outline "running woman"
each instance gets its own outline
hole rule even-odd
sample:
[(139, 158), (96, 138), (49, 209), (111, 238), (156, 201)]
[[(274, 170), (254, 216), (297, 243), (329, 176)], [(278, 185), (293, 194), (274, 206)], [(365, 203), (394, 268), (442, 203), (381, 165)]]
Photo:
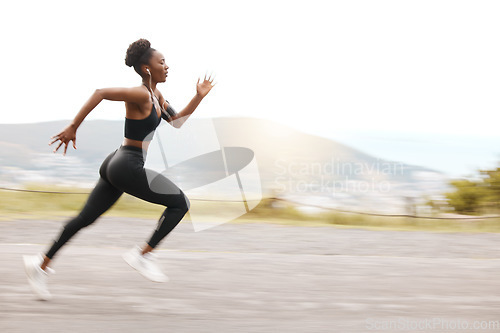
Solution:
[(162, 118), (174, 127), (179, 128), (195, 110), (202, 100), (210, 91), (214, 85), (213, 77), (207, 76), (196, 84), (196, 94), (182, 111), (176, 112), (157, 88), (158, 83), (165, 82), (169, 69), (162, 54), (153, 48), (148, 40), (140, 39), (129, 45), (125, 61), (127, 66), (132, 67), (142, 77), (142, 85), (130, 88), (113, 88), (97, 89), (83, 106), (74, 119), (64, 130), (51, 138), (50, 145), (59, 142), (54, 152), (64, 145), (64, 156), (71, 140), (76, 150), (76, 133), (78, 128), (88, 114), (103, 100), (124, 101), (126, 111), (124, 140), (121, 146), (104, 160), (99, 171), (100, 177), (82, 210), (77, 216), (67, 222), (59, 236), (44, 255), (24, 256), (24, 264), (30, 285), (39, 298), (46, 300), (52, 298), (47, 286), (48, 273), (54, 272), (48, 265), (62, 246), (81, 229), (91, 224), (114, 204), (124, 192), (149, 202), (166, 206), (151, 237), (143, 247), (136, 247), (122, 255), (126, 262), (145, 277), (155, 282), (166, 282), (168, 279), (155, 263), (153, 251), (164, 237), (172, 231), (182, 219), (189, 209), (189, 201), (181, 189), (163, 175), (144, 168), (144, 157), (155, 130)]

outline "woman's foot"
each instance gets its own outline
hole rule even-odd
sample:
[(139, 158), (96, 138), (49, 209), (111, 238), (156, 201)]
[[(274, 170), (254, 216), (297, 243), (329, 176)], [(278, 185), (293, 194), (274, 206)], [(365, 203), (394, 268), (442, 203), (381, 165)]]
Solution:
[(50, 300), (52, 297), (47, 287), (48, 271), (52, 273), (55, 272), (47, 267), (47, 271), (43, 270), (40, 266), (43, 260), (41, 255), (24, 255), (23, 259), (26, 272), (29, 283), (33, 290), (36, 295), (42, 300)]
[(143, 255), (142, 252), (144, 251), (139, 247), (134, 247), (134, 248), (123, 254), (123, 258), (130, 266), (138, 271), (142, 275), (146, 278), (154, 282), (167, 282), (168, 278), (159, 268), (156, 263), (157, 256), (152, 252), (148, 252)]

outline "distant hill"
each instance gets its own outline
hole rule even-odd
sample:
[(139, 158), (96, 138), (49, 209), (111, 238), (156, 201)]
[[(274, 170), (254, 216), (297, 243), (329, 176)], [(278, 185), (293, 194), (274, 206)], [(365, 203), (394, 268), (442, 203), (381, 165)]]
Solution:
[[(381, 202), (401, 208), (405, 201), (404, 197), (420, 197), (425, 194), (441, 193), (446, 187), (446, 176), (428, 168), (383, 160), (329, 139), (304, 133), (272, 121), (253, 118), (236, 118), (224, 117), (211, 119), (190, 119), (187, 124), (193, 125), (211, 122), (214, 126), (219, 144), (223, 147), (245, 147), (253, 150), (258, 166), (264, 195), (277, 195), (296, 198), (306, 201), (312, 198), (323, 198), (322, 202), (339, 207), (362, 207), (380, 211)], [(77, 134), (77, 151), (69, 146), (67, 155), (52, 154), (53, 147), (48, 146), (49, 138), (63, 129), (69, 122), (61, 121), (26, 124), (0, 124), (0, 183), (12, 186), (30, 182), (91, 186), (97, 179), (99, 166), (107, 155), (119, 147), (123, 139), (123, 121), (90, 120), (83, 123)], [(174, 142), (170, 148), (182, 154), (183, 144)]]

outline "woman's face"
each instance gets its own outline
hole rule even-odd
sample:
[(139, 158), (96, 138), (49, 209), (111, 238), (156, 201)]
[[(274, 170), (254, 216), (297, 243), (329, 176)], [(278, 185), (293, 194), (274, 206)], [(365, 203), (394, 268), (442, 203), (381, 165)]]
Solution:
[(154, 51), (150, 60), (149, 65), (151, 76), (153, 81), (160, 82), (165, 82), (168, 75), (168, 68), (170, 68), (166, 65), (164, 56), (159, 52), (158, 51)]

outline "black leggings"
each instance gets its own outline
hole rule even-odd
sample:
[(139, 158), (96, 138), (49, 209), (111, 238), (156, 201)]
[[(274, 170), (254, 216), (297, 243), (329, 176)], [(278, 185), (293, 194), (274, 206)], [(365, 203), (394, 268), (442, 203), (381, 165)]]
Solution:
[(56, 252), (74, 235), (81, 229), (91, 224), (114, 204), (124, 192), (149, 202), (162, 205), (167, 207), (160, 218), (157, 227), (148, 243), (153, 249), (170, 232), (174, 229), (188, 211), (190, 206), (189, 200), (182, 191), (171, 181), (157, 172), (144, 168), (144, 154), (141, 148), (130, 146), (122, 146), (107, 157), (102, 164), (99, 171), (100, 178), (79, 215), (68, 222), (60, 235), (46, 254), (48, 258), (52, 259)]

